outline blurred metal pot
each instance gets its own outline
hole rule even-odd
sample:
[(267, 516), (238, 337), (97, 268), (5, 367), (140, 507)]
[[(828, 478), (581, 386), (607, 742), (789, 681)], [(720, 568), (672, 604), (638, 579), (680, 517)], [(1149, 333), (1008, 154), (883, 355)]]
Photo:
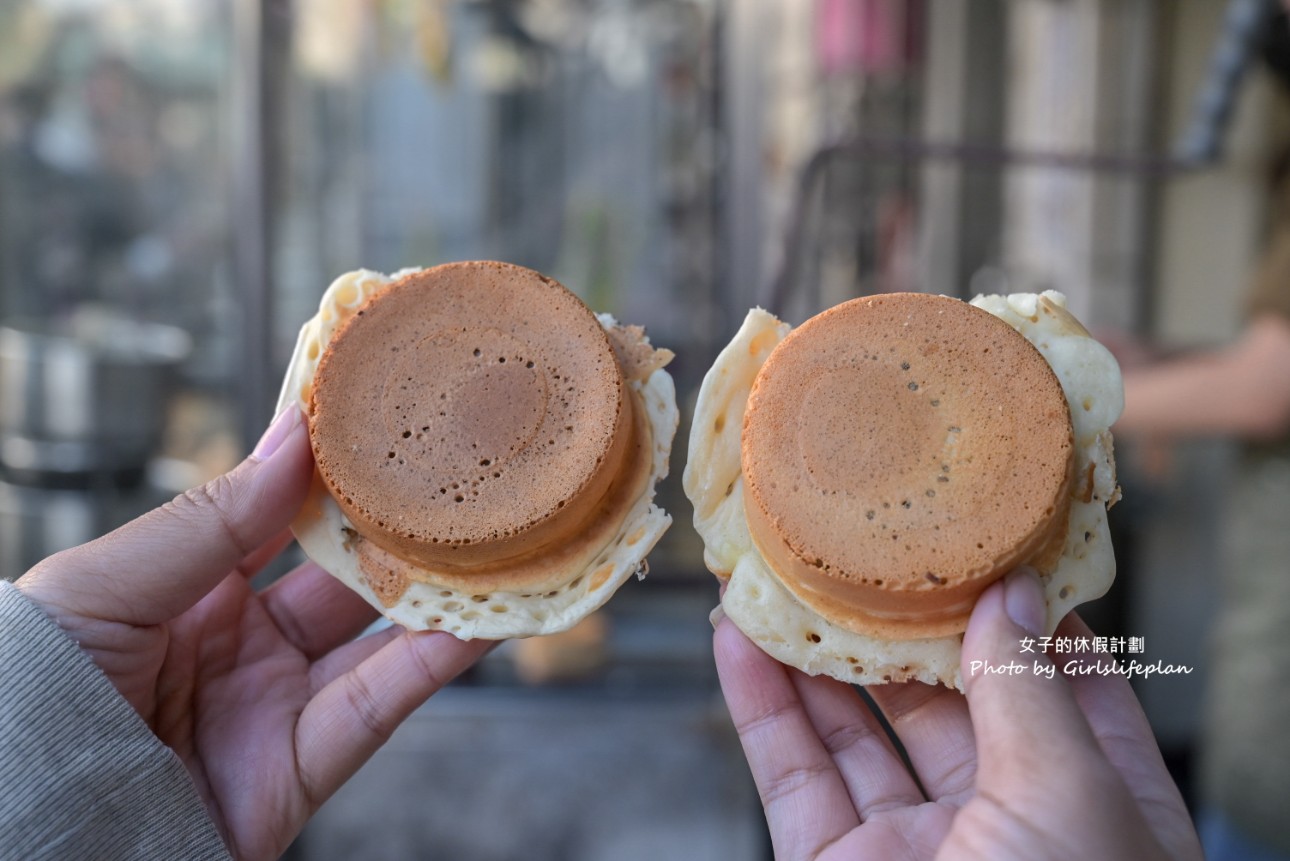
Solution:
[(14, 324), (0, 326), (0, 463), (12, 474), (61, 474), (139, 468), (157, 451), (164, 431), (167, 405), (176, 381), (176, 371), (191, 349), (191, 339), (181, 330), (166, 326), (140, 323), (105, 314), (82, 314), (60, 327)]
[(0, 481), (0, 579), (15, 579), (43, 559), (57, 552), (97, 538), (169, 499), (171, 495), (147, 482), (131, 487), (104, 484), (92, 490), (63, 488), (35, 487)]

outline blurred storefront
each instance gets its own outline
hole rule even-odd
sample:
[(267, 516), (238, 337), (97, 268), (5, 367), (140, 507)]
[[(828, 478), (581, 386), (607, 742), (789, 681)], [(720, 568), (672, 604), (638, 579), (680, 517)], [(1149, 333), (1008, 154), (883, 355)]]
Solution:
[(13, 578), (48, 553), (94, 537), (165, 499), (203, 474), (222, 469), (241, 449), (230, 431), (234, 413), (227, 382), (236, 340), (228, 244), (229, 201), (223, 192), (231, 41), (228, 9), (212, 4), (8, 3), (0, 12), (0, 388), (5, 419), (0, 435), (0, 554), (6, 577)]
[[(599, 658), (569, 670), (555, 657), (502, 648), (463, 686), (430, 705), (314, 823), (293, 851), (298, 858), (384, 857), (387, 844), (428, 857), (512, 857), (522, 844), (531, 858), (749, 857), (764, 847), (756, 799), (716, 697), (705, 616), (716, 595), (680, 488), (689, 408), (705, 369), (754, 303), (796, 321), (851, 296), (899, 289), (951, 294), (1061, 289), (1092, 329), (1153, 335), (1179, 348), (1219, 340), (1236, 328), (1239, 290), (1261, 243), (1267, 159), (1287, 128), (1285, 107), (1249, 61), (1222, 87), (1214, 55), (1244, 2), (1084, 0), (339, 0), (14, 0), (0, 7), (0, 479), (0, 560), (9, 579), (48, 553), (96, 535), (239, 459), (266, 423), (297, 331), (334, 275), (360, 267), (386, 271), (465, 258), (501, 258), (552, 274), (598, 309), (646, 326), (655, 344), (672, 348), (683, 422), (660, 500), (676, 523), (652, 557), (650, 578), (619, 593), (592, 639)], [(1140, 689), (1164, 745), (1185, 758), (1204, 669), (1202, 646), (1213, 600), (1214, 516), (1222, 501), (1226, 449), (1201, 443), (1177, 451), (1171, 469), (1144, 469), (1138, 451), (1121, 452), (1125, 501), (1114, 513), (1122, 574), (1112, 598), (1089, 612), (1103, 627), (1146, 638), (1150, 650), (1199, 671)], [(559, 816), (496, 774), (540, 775), (542, 768), (577, 773)], [(605, 757), (622, 757), (610, 774), (629, 774), (638, 794), (595, 791)], [(1175, 150), (1199, 125), (1223, 147), (1208, 161)], [(531, 835), (524, 841), (439, 842), (510, 823)], [(1197, 112), (1196, 94), (1209, 91), (1227, 110)], [(66, 400), (101, 404), (75, 420)], [(654, 756), (670, 740), (686, 756)], [(116, 412), (149, 421), (111, 425)]]

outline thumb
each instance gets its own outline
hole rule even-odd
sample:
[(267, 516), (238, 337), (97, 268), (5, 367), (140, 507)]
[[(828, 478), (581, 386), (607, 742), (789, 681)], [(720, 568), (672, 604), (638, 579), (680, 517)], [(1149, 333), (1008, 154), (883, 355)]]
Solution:
[(250, 456), (231, 471), (189, 491), (99, 539), (52, 556), (33, 568), (18, 584), (31, 599), (88, 617), (139, 625), (160, 624), (187, 610), (237, 567), (247, 555), (282, 532), (300, 508), (311, 482), (312, 460), (307, 431), (295, 406), (279, 415)]
[(1033, 644), (1043, 632), (1047, 609), (1043, 591), (1032, 569), (1022, 567), (987, 589), (977, 601), (964, 637), (961, 667), (978, 749), (978, 788), (1022, 806), (1047, 774), (1062, 779), (1061, 771), (1101, 758), (1098, 745), (1065, 677), (1037, 644), (1025, 651), (1026, 640)]

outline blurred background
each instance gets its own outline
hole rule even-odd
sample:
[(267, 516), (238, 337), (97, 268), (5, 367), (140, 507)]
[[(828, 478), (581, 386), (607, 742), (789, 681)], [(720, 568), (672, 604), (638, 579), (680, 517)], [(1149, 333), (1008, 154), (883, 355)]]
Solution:
[[(754, 303), (795, 322), (852, 296), (901, 289), (953, 294), (1058, 289), (1095, 332), (1179, 350), (1221, 343), (1240, 329), (1242, 292), (1266, 239), (1272, 170), (1290, 134), (1288, 103), (1260, 55), (1275, 5), (1261, 0), (355, 0), (5, 0), (0, 6), (0, 569), (10, 580), (47, 554), (93, 537), (237, 462), (266, 426), (296, 333), (335, 274), (361, 267), (386, 271), (465, 258), (499, 258), (539, 269), (672, 350), (683, 417), (670, 478), (659, 493), (676, 524), (652, 556), (649, 580), (630, 584), (569, 643), (506, 644), (460, 685), (434, 698), (321, 813), (291, 850), (292, 858), (608, 859), (769, 857), (755, 794), (716, 691), (706, 615), (716, 597), (680, 486), (689, 411), (704, 371)], [(1121, 573), (1112, 593), (1085, 614), (1099, 632), (1144, 638), (1146, 658), (1195, 669), (1137, 686), (1176, 775), (1189, 788), (1218, 570), (1217, 531), (1234, 456), (1231, 442), (1201, 439), (1170, 447), (1119, 447), (1124, 500), (1111, 513)]]

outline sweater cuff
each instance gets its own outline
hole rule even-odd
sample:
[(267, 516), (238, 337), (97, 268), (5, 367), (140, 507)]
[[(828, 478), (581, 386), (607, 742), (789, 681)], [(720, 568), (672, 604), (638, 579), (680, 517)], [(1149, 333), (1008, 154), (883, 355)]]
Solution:
[(174, 752), (163, 744), (87, 655), (38, 606), (27, 599), (12, 583), (0, 582), (0, 762), (0, 855), (16, 858), (177, 858), (226, 859), (230, 857), (185, 767)]

